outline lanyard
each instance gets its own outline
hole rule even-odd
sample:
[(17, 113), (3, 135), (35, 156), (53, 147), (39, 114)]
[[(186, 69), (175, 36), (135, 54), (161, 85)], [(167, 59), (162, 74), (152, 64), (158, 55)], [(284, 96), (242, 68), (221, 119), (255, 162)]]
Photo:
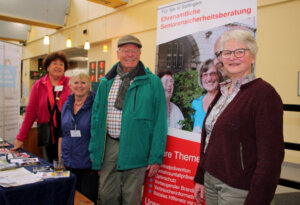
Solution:
[(75, 128), (73, 129), (77, 130), (77, 127), (80, 116), (82, 113), (82, 112), (80, 109), (79, 111), (75, 116), (73, 112), (72, 113), (72, 129)]

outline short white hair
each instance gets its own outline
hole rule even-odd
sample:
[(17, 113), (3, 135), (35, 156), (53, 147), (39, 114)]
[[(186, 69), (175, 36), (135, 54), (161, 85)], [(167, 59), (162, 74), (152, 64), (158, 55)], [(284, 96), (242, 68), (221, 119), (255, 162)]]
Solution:
[(233, 39), (245, 44), (246, 44), (250, 51), (253, 56), (257, 56), (256, 55), (258, 51), (258, 48), (255, 37), (254, 36), (251, 32), (245, 30), (239, 29), (237, 30), (230, 30), (222, 34), (220, 40), (220, 51), (222, 51), (224, 47), (224, 45), (228, 40), (232, 40)]
[(75, 68), (77, 69), (73, 69), (72, 71), (72, 75), (71, 73), (70, 77), (69, 86), (74, 80), (75, 79), (79, 78), (80, 79), (86, 79), (88, 84), (91, 84), (90, 76), (88, 72), (86, 70)]

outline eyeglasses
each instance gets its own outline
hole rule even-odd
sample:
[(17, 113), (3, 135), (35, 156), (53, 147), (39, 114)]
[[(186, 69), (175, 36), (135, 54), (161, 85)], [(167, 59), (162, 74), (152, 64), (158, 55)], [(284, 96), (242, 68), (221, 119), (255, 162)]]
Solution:
[(141, 50), (137, 49), (132, 50), (126, 49), (124, 50), (120, 50), (120, 52), (122, 52), (124, 54), (129, 55), (131, 53), (132, 55), (136, 55), (141, 52), (139, 51)]
[(218, 58), (221, 54), (222, 52), (221, 51), (217, 51), (215, 54), (215, 58), (216, 56)]
[(217, 72), (213, 72), (209, 73), (202, 73), (201, 77), (202, 75), (202, 78), (207, 78), (208, 76), (212, 77), (216, 77), (218, 75)]
[(223, 50), (221, 53), (223, 58), (230, 58), (232, 54), (233, 53), (235, 54), (233, 55), (237, 58), (240, 58), (244, 56), (245, 56), (245, 52), (246, 50), (250, 50), (251, 49), (243, 48), (238, 48), (240, 49), (236, 49), (232, 51), (228, 50)]
[(172, 79), (164, 79), (166, 80), (162, 80), (163, 84), (165, 83), (166, 84), (171, 83), (169, 84), (174, 84), (174, 80)]

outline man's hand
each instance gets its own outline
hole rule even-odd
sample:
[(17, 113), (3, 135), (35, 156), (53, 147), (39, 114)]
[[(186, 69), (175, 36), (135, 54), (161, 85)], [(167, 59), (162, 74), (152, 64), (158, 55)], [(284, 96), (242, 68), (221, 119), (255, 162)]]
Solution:
[[(97, 173), (100, 178), (101, 170), (98, 170)], [(90, 160), (93, 164), (93, 160), (91, 159)]]
[(196, 183), (195, 182), (194, 192), (194, 196), (196, 200), (197, 204), (202, 204), (204, 201), (205, 197), (204, 190), (204, 186), (200, 184)]
[(149, 171), (148, 176), (148, 177), (152, 177), (156, 175), (160, 167), (160, 165), (156, 163), (152, 165), (148, 165), (147, 167), (147, 171)]

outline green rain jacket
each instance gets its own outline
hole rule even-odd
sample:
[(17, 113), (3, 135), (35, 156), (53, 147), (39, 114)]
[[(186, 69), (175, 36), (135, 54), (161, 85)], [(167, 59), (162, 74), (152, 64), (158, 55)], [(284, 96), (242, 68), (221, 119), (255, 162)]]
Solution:
[[(159, 78), (144, 67), (143, 63), (139, 62), (140, 66), (140, 70), (128, 89), (124, 100), (121, 124), (121, 129), (119, 143), (119, 150), (117, 164), (117, 170), (125, 170), (142, 167), (157, 163), (162, 164), (166, 144), (167, 134), (167, 112), (165, 94), (162, 84)], [(89, 146), (90, 157), (93, 162), (92, 169), (96, 170), (100, 170), (103, 162), (107, 133), (106, 125), (107, 115), (107, 107), (109, 91), (117, 74), (116, 70), (118, 62), (112, 68), (102, 79), (97, 91), (92, 110), (91, 129), (91, 138)]]

